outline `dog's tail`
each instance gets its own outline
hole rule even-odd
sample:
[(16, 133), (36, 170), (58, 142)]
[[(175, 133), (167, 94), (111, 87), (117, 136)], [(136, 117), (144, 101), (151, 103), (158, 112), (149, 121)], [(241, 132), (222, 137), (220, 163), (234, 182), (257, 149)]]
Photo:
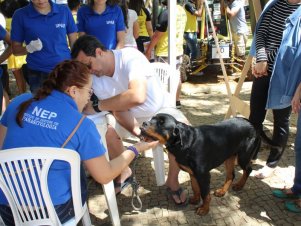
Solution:
[(271, 147), (272, 148), (281, 149), (282, 147), (278, 144), (275, 143), (272, 139), (267, 136), (263, 130), (259, 131), (257, 131), (257, 132), (261, 139), (263, 143)]
[(271, 138), (268, 137), (262, 129), (259, 130), (254, 127), (254, 126), (248, 119), (244, 118), (243, 119), (247, 121), (252, 125), (255, 130), (257, 134), (257, 137), (260, 138), (261, 141), (265, 144), (272, 148), (275, 148), (280, 150), (282, 147), (271, 139)]

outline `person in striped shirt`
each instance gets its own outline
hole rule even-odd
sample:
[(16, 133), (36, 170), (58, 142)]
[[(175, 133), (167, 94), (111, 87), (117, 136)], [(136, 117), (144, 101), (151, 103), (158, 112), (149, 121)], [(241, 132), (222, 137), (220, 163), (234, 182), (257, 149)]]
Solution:
[[(270, 80), (273, 74), (274, 63), (277, 58), (279, 48), (282, 42), (286, 27), (286, 22), (300, 5), (301, 0), (271, 0), (266, 5), (257, 23), (251, 50), (251, 54), (255, 57), (256, 60), (252, 68), (254, 79), (251, 92), (250, 103), (250, 113), (249, 120), (262, 135), (262, 136), (266, 136), (263, 130), (263, 124), (266, 114), (266, 109), (269, 89), (271, 89), (270, 84)], [(256, 178), (262, 179), (272, 175), (285, 149), (287, 143), (289, 132), (289, 120), (291, 112), (291, 107), (290, 105), (283, 107), (273, 108), (274, 127), (272, 141), (282, 147), (281, 151), (271, 148), (266, 164), (266, 165), (255, 174)], [(253, 157), (256, 159), (257, 155)]]

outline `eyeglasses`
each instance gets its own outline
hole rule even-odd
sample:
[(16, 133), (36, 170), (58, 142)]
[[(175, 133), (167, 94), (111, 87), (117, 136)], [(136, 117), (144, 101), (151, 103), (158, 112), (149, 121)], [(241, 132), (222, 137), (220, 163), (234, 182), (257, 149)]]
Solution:
[(80, 89), (84, 89), (90, 91), (88, 92), (90, 96), (92, 96), (94, 92), (93, 88), (87, 88), (83, 87)]

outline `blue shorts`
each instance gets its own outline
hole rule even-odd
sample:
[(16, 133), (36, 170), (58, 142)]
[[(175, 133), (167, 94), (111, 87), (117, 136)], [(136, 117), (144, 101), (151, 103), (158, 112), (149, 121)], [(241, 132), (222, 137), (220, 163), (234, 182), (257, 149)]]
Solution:
[(41, 87), (43, 83), (48, 77), (49, 73), (44, 72), (40, 71), (33, 70), (27, 67), (27, 65), (23, 65), (22, 67), (22, 71), (24, 75), (24, 77), (29, 86), (30, 90), (34, 95), (40, 87)]

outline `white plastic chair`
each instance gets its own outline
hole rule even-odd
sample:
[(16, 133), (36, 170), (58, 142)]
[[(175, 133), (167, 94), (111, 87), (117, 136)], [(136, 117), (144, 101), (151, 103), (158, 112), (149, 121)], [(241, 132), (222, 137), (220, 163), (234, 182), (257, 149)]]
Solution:
[(84, 226), (91, 226), (91, 221), (86, 203), (82, 206), (81, 196), (80, 175), (80, 158), (78, 153), (73, 150), (60, 148), (46, 147), (26, 147), (3, 150), (0, 151), (0, 188), (4, 193), (8, 201), (14, 217), (15, 225), (22, 226), (47, 225), (56, 226), (62, 225), (57, 215), (48, 190), (47, 180), (49, 169), (53, 161), (58, 160), (64, 161), (70, 164), (71, 172), (71, 188), (75, 217), (63, 224), (64, 226), (75, 225), (81, 220)]
[(176, 105), (176, 95), (178, 86), (180, 79), (180, 75), (178, 71), (174, 69), (167, 63), (157, 62), (153, 62), (155, 63), (151, 63), (152, 66), (155, 71), (155, 73), (163, 84), (165, 88), (168, 92), (170, 95), (170, 103), (172, 107), (175, 107)]
[[(176, 105), (176, 95), (177, 89), (180, 79), (180, 77), (176, 70), (173, 69), (169, 64), (165, 63), (157, 62), (153, 62), (155, 63), (151, 63), (152, 67), (155, 71), (155, 75), (158, 76), (163, 85), (167, 91), (170, 95), (170, 106), (175, 107)], [(163, 146), (159, 145), (152, 149), (152, 151), (154, 162), (155, 172), (157, 185), (160, 186), (165, 184), (165, 177), (164, 156)]]
[[(119, 226), (121, 225), (120, 220), (118, 208), (116, 198), (113, 180), (106, 184), (103, 184), (102, 186), (106, 200), (110, 216), (112, 223), (113, 226)], [(93, 115), (89, 115), (88, 118), (90, 119), (94, 122), (101, 137), (102, 142), (105, 148), (107, 149), (106, 141), (105, 137), (107, 130), (107, 121), (105, 115), (105, 114), (109, 112), (101, 112)], [(106, 158), (109, 160), (108, 152), (106, 152)]]

